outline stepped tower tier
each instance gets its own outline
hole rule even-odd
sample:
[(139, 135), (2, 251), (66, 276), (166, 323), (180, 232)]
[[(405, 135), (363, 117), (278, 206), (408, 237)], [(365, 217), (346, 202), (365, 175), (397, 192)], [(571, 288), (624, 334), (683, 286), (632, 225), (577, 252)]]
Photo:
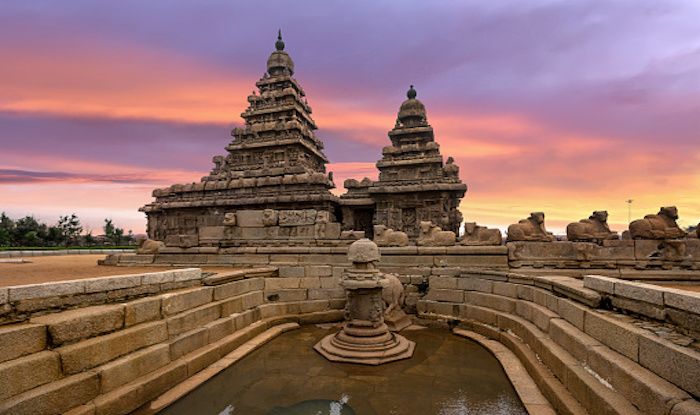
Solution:
[[(241, 114), (244, 124), (231, 130), (232, 140), (225, 148), (227, 153), (213, 157), (214, 169), (198, 183), (174, 185), (164, 189), (157, 189), (152, 193), (156, 200), (140, 209), (147, 214), (149, 237), (165, 241), (167, 246), (218, 246), (255, 244), (255, 240), (313, 240), (319, 237), (326, 237), (326, 223), (332, 229), (336, 219), (337, 197), (329, 193), (334, 186), (332, 175), (326, 172), (327, 158), (323, 151), (323, 143), (315, 134), (316, 127), (304, 90), (294, 77), (294, 64), (279, 33), (274, 49), (267, 61), (267, 71), (256, 83), (256, 89), (248, 97), (248, 108)], [(294, 229), (296, 224), (307, 228)], [(265, 230), (250, 230), (259, 226)]]
[(420, 221), (430, 221), (446, 230), (457, 232), (463, 217), (457, 208), (468, 187), (459, 179), (459, 169), (450, 156), (444, 163), (439, 146), (435, 141), (433, 128), (428, 124), (425, 106), (417, 98), (417, 93), (412, 84), (407, 93), (407, 99), (401, 104), (395, 126), (388, 134), (392, 145), (385, 147), (382, 152), (383, 157), (375, 164), (379, 170), (379, 180), (371, 183), (366, 180), (362, 182), (352, 181), (347, 182), (348, 193), (342, 196), (343, 224), (344, 228), (357, 227), (359, 222), (365, 223), (368, 210), (373, 212), (372, 223), (405, 232), (412, 238), (418, 237)]

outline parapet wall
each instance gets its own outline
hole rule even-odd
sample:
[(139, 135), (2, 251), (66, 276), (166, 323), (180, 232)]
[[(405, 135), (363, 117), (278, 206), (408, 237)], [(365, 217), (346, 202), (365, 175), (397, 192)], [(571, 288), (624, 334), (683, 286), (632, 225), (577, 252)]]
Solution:
[[(597, 291), (585, 287), (583, 281), (565, 277), (534, 277), (502, 272), (483, 273), (474, 271), (453, 277), (430, 277), (428, 295), (417, 303), (419, 316), (451, 321), (504, 344), (518, 356), (549, 401), (559, 413), (622, 414), (700, 414), (700, 352), (696, 338), (687, 337), (673, 326), (658, 324), (651, 320), (597, 308), (607, 299)], [(700, 297), (692, 294), (685, 295), (685, 308), (700, 305)]]
[[(275, 325), (288, 322), (307, 323), (338, 321), (344, 317), (345, 294), (339, 285), (341, 273), (348, 265), (340, 254), (329, 266), (296, 258), (292, 262), (203, 276), (199, 268), (113, 277), (45, 284), (41, 287), (10, 287), (0, 292), (5, 304), (15, 309), (28, 299), (44, 305), (22, 315), (24, 321), (0, 325), (0, 414), (126, 414), (135, 411), (150, 413), (143, 408), (160, 395), (204, 370), (217, 367), (215, 363), (238, 350), (239, 346)], [(647, 317), (620, 306), (613, 299), (642, 297), (645, 289), (663, 290), (664, 310), (679, 310), (697, 318), (700, 296), (652, 286), (636, 292), (635, 284), (593, 275), (582, 280), (559, 276), (529, 276), (506, 271), (454, 266), (443, 250), (432, 254), (425, 253), (401, 264), (406, 256), (385, 255), (382, 269), (398, 272), (407, 292), (405, 309), (416, 311), (419, 318), (443, 320), (500, 342), (516, 354), (558, 414), (657, 414), (684, 415), (700, 413), (700, 354), (697, 337), (684, 326)], [(156, 285), (161, 291), (143, 294), (139, 289)], [(16, 295), (29, 292), (42, 293), (23, 300)]]

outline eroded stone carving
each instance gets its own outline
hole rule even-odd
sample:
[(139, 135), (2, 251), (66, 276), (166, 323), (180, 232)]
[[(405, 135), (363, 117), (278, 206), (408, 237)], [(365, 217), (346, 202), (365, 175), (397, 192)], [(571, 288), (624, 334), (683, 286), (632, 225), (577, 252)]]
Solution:
[(223, 224), (227, 226), (236, 226), (237, 223), (236, 214), (235, 212), (228, 212), (224, 214)]
[(390, 229), (383, 225), (374, 225), (374, 239), (375, 243), (379, 246), (394, 246), (396, 247), (407, 246), (409, 242), (409, 238), (405, 232), (397, 231)]
[(157, 254), (161, 249), (165, 247), (165, 244), (161, 241), (154, 240), (146, 238), (139, 240), (139, 244), (136, 252), (139, 254)]
[(384, 320), (390, 331), (398, 332), (411, 325), (411, 320), (402, 309), (405, 299), (404, 288), (402, 283), (396, 275), (384, 273), (384, 286), (382, 292), (382, 298), (384, 302)]
[(276, 210), (272, 209), (267, 209), (263, 210), (263, 217), (262, 219), (263, 225), (267, 227), (272, 226), (276, 226), (278, 222), (278, 213)]
[(502, 235), (500, 229), (490, 229), (486, 227), (479, 226), (474, 222), (464, 222), (464, 233), (459, 242), (462, 245), (472, 246), (487, 245), (502, 245)]
[(630, 235), (632, 239), (669, 239), (684, 238), (688, 233), (679, 227), (676, 221), (679, 217), (677, 208), (674, 206), (662, 207), (658, 213), (654, 215), (646, 215), (643, 219), (639, 219), (631, 222), (629, 226)]
[(507, 236), (507, 241), (531, 241), (550, 242), (555, 240), (554, 235), (546, 230), (544, 221), (546, 215), (542, 212), (532, 212), (528, 218), (521, 220), (516, 224), (512, 224), (508, 227)]
[(649, 258), (659, 258), (668, 261), (676, 262), (685, 260), (691, 257), (688, 253), (688, 248), (686, 240), (665, 240), (660, 242), (657, 248), (653, 253), (649, 255)]
[(455, 233), (451, 231), (444, 231), (438, 226), (429, 221), (420, 221), (420, 232), (416, 244), (420, 246), (451, 246), (455, 245), (456, 239)]
[(364, 238), (365, 238), (365, 233), (366, 232), (362, 231), (348, 230), (350, 231), (342, 231), (340, 235), (340, 239), (347, 240), (358, 240)]
[(604, 240), (615, 239), (619, 239), (617, 232), (611, 231), (607, 223), (608, 215), (608, 211), (594, 211), (588, 219), (583, 219), (578, 222), (571, 223), (566, 227), (567, 235), (567, 239), (570, 241), (577, 241), (586, 242), (590, 241), (600, 243)]

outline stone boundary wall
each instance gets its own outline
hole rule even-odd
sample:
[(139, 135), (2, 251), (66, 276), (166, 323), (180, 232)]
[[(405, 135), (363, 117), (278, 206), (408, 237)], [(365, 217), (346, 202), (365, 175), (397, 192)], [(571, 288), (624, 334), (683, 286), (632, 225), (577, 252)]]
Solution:
[(202, 277), (200, 268), (188, 268), (184, 269), (138, 274), (122, 275), (24, 285), (18, 286), (0, 287), (0, 325), (15, 322), (26, 320), (34, 315), (78, 307), (118, 302), (200, 284)]
[[(223, 358), (239, 346), (277, 324), (295, 322), (300, 324), (338, 321), (342, 319), (345, 299), (330, 289), (314, 299), (309, 298), (310, 288), (284, 288), (277, 281), (287, 279), (276, 276), (266, 278), (255, 272), (243, 274), (234, 272), (228, 278), (198, 279), (202, 282), (216, 285), (199, 285), (119, 303), (98, 305), (33, 316), (25, 322), (0, 326), (0, 414), (122, 414), (131, 413), (178, 384)], [(134, 279), (154, 278), (149, 275), (138, 275)]]
[(111, 255), (109, 254), (132, 253), (136, 251), (133, 249), (68, 249), (66, 250), (38, 250), (0, 251), (0, 259), (9, 258), (29, 257), (40, 256), (78, 255), (97, 254), (104, 254)]
[(686, 415), (700, 413), (700, 352), (697, 348), (680, 346), (653, 332), (630, 322), (617, 313), (596, 309), (604, 298), (596, 291), (585, 287), (583, 281), (565, 277), (535, 277), (503, 272), (481, 272), (477, 270), (452, 277), (430, 277), (428, 295), (417, 303), (419, 316), (447, 320), (502, 343), (515, 353), (558, 413), (575, 414), (659, 414)]
[(596, 291), (616, 309), (641, 315), (660, 321), (666, 321), (684, 329), (687, 334), (695, 338), (700, 338), (700, 292), (695, 292), (658, 286), (650, 284), (621, 280), (602, 276), (588, 275), (583, 279), (585, 287)]
[[(637, 279), (655, 281), (700, 281), (700, 262), (676, 262), (657, 259), (636, 260), (634, 248), (625, 248), (631, 252), (630, 258), (608, 261), (576, 260), (574, 246), (593, 246), (589, 243), (558, 242), (552, 243), (522, 242), (502, 246), (400, 247), (380, 247), (381, 257), (380, 266), (399, 268), (410, 267), (452, 267), (509, 270), (522, 274), (537, 276), (550, 275), (559, 276), (563, 275), (581, 278), (588, 273), (632, 280)], [(246, 267), (266, 265), (305, 265), (310, 264), (327, 265), (346, 264), (347, 247), (300, 247), (269, 246), (228, 248), (206, 247), (180, 248), (165, 247), (159, 254), (120, 254), (110, 255), (101, 263), (122, 266), (227, 266)], [(554, 250), (546, 257), (533, 257), (533, 261), (523, 261), (522, 258), (540, 252), (548, 252), (549, 247)], [(639, 244), (647, 249), (640, 254), (640, 258), (649, 253), (647, 244)], [(699, 268), (685, 267), (696, 263)], [(516, 260), (515, 251), (520, 257)]]

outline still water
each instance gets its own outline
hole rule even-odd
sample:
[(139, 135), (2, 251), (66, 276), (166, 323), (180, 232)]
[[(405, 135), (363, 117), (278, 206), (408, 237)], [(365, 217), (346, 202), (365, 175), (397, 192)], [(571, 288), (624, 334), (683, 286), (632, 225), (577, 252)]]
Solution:
[(446, 330), (436, 329), (404, 330), (401, 334), (417, 343), (413, 358), (376, 367), (329, 362), (314, 351), (311, 347), (324, 336), (339, 329), (326, 330), (312, 325), (281, 335), (216, 376), (163, 411), (161, 415), (389, 415), (526, 415), (525, 410), (497, 360), (485, 349), (473, 341), (456, 336)]

